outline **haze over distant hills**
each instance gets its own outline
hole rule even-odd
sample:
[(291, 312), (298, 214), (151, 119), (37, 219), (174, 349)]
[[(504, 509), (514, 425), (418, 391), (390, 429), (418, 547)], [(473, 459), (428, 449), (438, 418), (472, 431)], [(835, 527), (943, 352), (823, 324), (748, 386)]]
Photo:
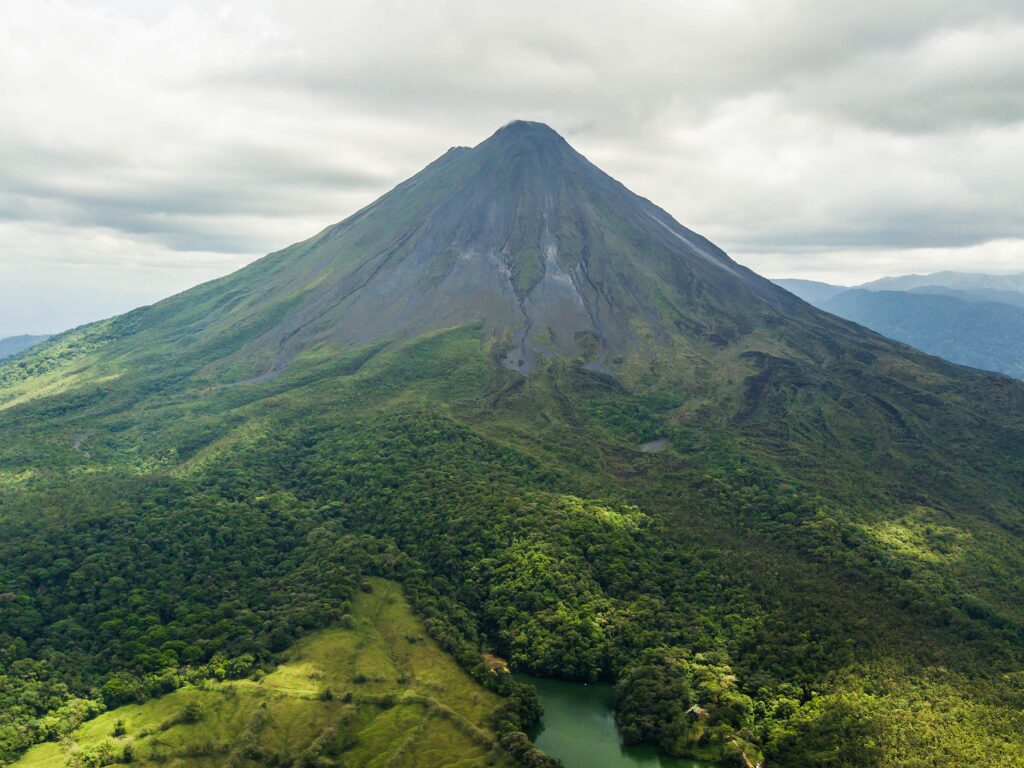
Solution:
[(19, 335), (0, 339), (0, 360), (9, 357), (27, 349), (28, 349), (50, 337), (46, 335)]
[(813, 281), (796, 279), (776, 279), (776, 283), (815, 306), (922, 350), (958, 363), (1024, 378), (1024, 274), (996, 275), (948, 272), (888, 277), (851, 288)]
[(885, 277), (857, 286), (868, 290), (890, 290), (901, 291), (936, 287), (966, 291), (985, 290), (1024, 293), (1024, 272), (1013, 274), (992, 274), (945, 271), (935, 273)]

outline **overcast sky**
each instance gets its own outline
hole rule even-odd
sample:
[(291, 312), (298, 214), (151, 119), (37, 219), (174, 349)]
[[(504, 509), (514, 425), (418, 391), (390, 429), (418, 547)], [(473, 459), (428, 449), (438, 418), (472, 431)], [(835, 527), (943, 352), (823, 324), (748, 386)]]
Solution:
[(1024, 2), (1006, 2), (842, 2), (758, 0), (532, 2), (258, 1), (237, 2), (0, 0), (0, 335), (55, 331), (144, 304), (227, 272), (346, 217), (454, 145), (474, 145), (516, 117), (547, 122), (600, 167), (726, 249), (734, 258), (769, 277), (798, 276), (851, 284), (889, 274), (943, 270), (1024, 272)]

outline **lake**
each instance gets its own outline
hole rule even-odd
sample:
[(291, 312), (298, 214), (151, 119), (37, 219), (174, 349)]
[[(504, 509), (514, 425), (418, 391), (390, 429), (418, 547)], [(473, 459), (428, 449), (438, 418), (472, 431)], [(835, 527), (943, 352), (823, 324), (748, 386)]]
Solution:
[(605, 683), (581, 684), (517, 673), (513, 676), (518, 681), (530, 684), (536, 688), (544, 713), (541, 723), (528, 733), (537, 746), (551, 756), (562, 760), (567, 768), (716, 768), (711, 764), (663, 755), (653, 745), (623, 746), (614, 717), (614, 699), (612, 685)]

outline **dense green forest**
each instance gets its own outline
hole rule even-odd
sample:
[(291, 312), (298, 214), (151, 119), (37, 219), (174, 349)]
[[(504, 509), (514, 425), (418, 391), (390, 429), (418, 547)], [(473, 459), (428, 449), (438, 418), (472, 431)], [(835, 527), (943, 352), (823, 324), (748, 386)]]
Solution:
[[(265, 667), (306, 633), (344, 620), (357, 584), (369, 574), (399, 579), (429, 634), (481, 680), (490, 681), (479, 651), (493, 649), (521, 670), (576, 679), (617, 681), (617, 710), (627, 740), (652, 740), (669, 751), (739, 765), (760, 755), (776, 766), (927, 766), (941, 753), (951, 765), (1012, 764), (1024, 754), (1024, 678), (1020, 658), (1024, 629), (1024, 569), (1016, 524), (997, 502), (989, 515), (958, 515), (915, 497), (881, 506), (870, 494), (850, 494), (841, 479), (817, 483), (750, 450), (728, 429), (696, 428), (672, 416), (679, 403), (671, 393), (625, 391), (608, 377), (554, 360), (528, 380), (504, 370), (480, 344), (478, 328), (464, 327), (406, 344), (307, 358), (273, 380), (240, 387), (186, 388), (179, 371), (125, 371), (87, 386), (64, 386), (0, 411), (5, 440), (0, 449), (0, 757), (9, 762), (33, 742), (59, 738), (105, 708), (146, 700), (203, 677), (236, 678)], [(108, 330), (85, 329), (52, 341), (29, 364), (37, 381), (102, 345)], [(509, 702), (495, 725), (509, 749), (535, 761), (517, 735), (536, 714), (534, 700), (505, 684)], [(9, 393), (29, 382), (17, 360), (3, 368)], [(640, 444), (663, 435), (669, 444), (661, 453), (640, 451)], [(697, 722), (683, 706), (705, 712)]]
[[(1021, 764), (1024, 757), (1024, 385), (935, 359), (814, 308), (753, 273), (588, 162), (547, 126), (516, 121), (473, 148), (455, 148), (373, 204), (311, 238), (156, 305), (59, 335), (0, 365), (0, 759), (9, 763), (37, 740), (67, 741), (80, 723), (101, 711), (214, 680), (260, 676), (316, 630), (344, 626), (357, 587), (375, 575), (399, 581), (427, 633), (483, 685), (505, 698), (486, 723), (506, 757), (527, 766), (551, 765), (524, 734), (538, 712), (530, 691), (488, 671), (481, 652), (491, 651), (526, 673), (613, 682), (623, 738), (727, 766), (910, 768)], [(344, 765), (330, 750), (315, 749), (315, 766)], [(243, 754), (232, 765), (284, 764)]]
[[(223, 763), (231, 765), (421, 765), (425, 763), (445, 766), (474, 765), (512, 768), (513, 757), (501, 747), (493, 724), (507, 712), (508, 702), (496, 693), (487, 691), (427, 636), (396, 583), (382, 579), (363, 578), (349, 603), (351, 608), (334, 627), (309, 633), (279, 656), (273, 670), (255, 669), (243, 678), (216, 676), (185, 683), (169, 694), (109, 710), (62, 737), (30, 749), (17, 764), (21, 768), (46, 768), (63, 765), (90, 768), (116, 763), (197, 765)], [(516, 739), (513, 731), (502, 740)]]

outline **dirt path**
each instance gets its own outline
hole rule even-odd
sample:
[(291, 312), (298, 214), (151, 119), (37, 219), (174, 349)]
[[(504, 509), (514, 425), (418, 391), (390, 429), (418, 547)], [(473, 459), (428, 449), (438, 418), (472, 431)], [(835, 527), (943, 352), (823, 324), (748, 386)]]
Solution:
[(73, 446), (73, 450), (82, 454), (84, 458), (89, 459), (91, 458), (91, 452), (82, 449), (82, 446), (87, 439), (92, 436), (93, 431), (79, 434), (74, 439)]

